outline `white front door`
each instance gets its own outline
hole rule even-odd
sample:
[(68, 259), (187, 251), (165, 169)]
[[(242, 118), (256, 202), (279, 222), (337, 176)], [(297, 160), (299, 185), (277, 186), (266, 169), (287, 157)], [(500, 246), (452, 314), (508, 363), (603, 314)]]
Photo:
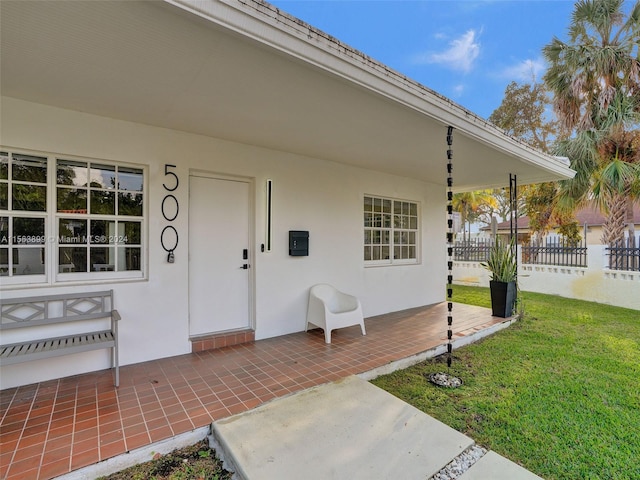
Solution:
[(247, 329), (251, 326), (250, 309), (249, 239), (250, 231), (250, 182), (191, 175), (190, 180), (189, 227), (189, 283), (190, 335), (195, 336), (237, 329)]

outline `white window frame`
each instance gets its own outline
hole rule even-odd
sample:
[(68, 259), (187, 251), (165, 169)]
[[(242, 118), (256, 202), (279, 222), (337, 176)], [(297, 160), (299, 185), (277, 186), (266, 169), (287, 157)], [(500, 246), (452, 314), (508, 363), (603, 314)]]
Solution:
[[(50, 285), (62, 285), (72, 283), (110, 283), (117, 281), (143, 280), (147, 278), (148, 266), (148, 203), (149, 199), (148, 178), (149, 174), (147, 165), (109, 160), (33, 151), (26, 149), (0, 146), (0, 151), (4, 152), (42, 157), (47, 158), (47, 204), (44, 212), (0, 211), (0, 216), (44, 217), (46, 242), (41, 246), (45, 249), (45, 273), (40, 275), (0, 276), (1, 288)], [(126, 168), (134, 168), (142, 171), (143, 181), (142, 191), (133, 193), (142, 193), (142, 216), (111, 215), (84, 213), (66, 213), (57, 211), (57, 160), (67, 160)], [(88, 221), (92, 219), (122, 222), (129, 221), (140, 223), (140, 244), (130, 245), (134, 248), (140, 247), (140, 270), (120, 271), (76, 272), (63, 273), (59, 271), (59, 260), (60, 248), (65, 244), (60, 244), (59, 225), (59, 218), (76, 218)], [(95, 245), (107, 248), (127, 248), (123, 245), (108, 245)], [(116, 198), (120, 189), (114, 189)], [(89, 255), (90, 245), (86, 246)]]
[[(369, 194), (364, 194), (362, 203), (363, 221), (363, 258), (365, 267), (407, 265), (413, 265), (421, 263), (421, 204), (416, 201)], [(404, 248), (408, 249), (399, 251), (415, 252), (415, 256), (410, 258), (396, 258), (396, 251)], [(374, 203), (373, 209), (369, 210), (367, 206), (367, 198)], [(399, 244), (400, 236), (409, 241), (409, 244)], [(375, 248), (380, 248), (380, 259), (374, 252)], [(383, 258), (387, 252), (384, 247), (388, 248), (388, 258)], [(380, 242), (378, 238), (376, 232), (380, 232)], [(411, 211), (403, 212), (408, 206)], [(386, 205), (390, 205), (388, 211)], [(410, 242), (411, 237), (414, 241)]]

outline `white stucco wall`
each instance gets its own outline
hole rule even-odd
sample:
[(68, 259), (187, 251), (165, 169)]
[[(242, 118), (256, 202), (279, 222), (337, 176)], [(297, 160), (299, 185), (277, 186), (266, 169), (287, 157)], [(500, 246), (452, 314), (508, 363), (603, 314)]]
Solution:
[[(522, 264), (521, 260), (522, 254), (521, 247), (518, 247), (519, 268), (518, 273), (519, 288), (524, 291), (541, 293), (613, 305), (632, 309), (640, 310), (640, 272), (634, 271), (620, 271), (604, 268), (607, 264), (606, 247), (601, 245), (587, 245), (587, 267), (570, 267), (562, 266)], [(489, 287), (490, 273), (477, 262), (469, 262), (455, 261), (453, 271), (454, 283), (473, 286)]]
[[(1, 106), (0, 143), (6, 147), (143, 165), (147, 167), (148, 276), (146, 280), (79, 284), (34, 285), (27, 288), (2, 286), (1, 295), (15, 297), (114, 288), (116, 307), (124, 318), (120, 324), (120, 360), (123, 365), (190, 352), (189, 331), (188, 190), (190, 170), (198, 170), (252, 178), (255, 183), (255, 241), (252, 248), (255, 289), (255, 316), (256, 338), (260, 339), (304, 330), (308, 290), (314, 283), (327, 282), (360, 297), (366, 317), (444, 300), (445, 269), (445, 197), (444, 188), (411, 179), (392, 176), (298, 155), (70, 111), (3, 97)], [(368, 194), (418, 201), (421, 207), (423, 233), (421, 241), (422, 261), (417, 265), (365, 268), (362, 256), (363, 229), (362, 198)], [(109, 367), (109, 351), (104, 350), (2, 367), (1, 388)], [(164, 167), (167, 163), (176, 165), (181, 186), (173, 193), (180, 203), (180, 214), (173, 224), (181, 235), (175, 263), (169, 264), (160, 243), (160, 232), (167, 223), (159, 211), (163, 197)], [(265, 181), (273, 180), (273, 251), (268, 253), (259, 252), (265, 237)], [(310, 256), (290, 257), (288, 253), (288, 230), (310, 230)]]

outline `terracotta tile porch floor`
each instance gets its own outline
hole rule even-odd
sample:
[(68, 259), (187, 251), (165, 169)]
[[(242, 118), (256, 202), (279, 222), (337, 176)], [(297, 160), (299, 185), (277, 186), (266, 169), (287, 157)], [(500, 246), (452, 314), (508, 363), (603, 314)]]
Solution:
[[(430, 349), (446, 342), (446, 303), (417, 308), (366, 319), (367, 336), (363, 337), (358, 326), (333, 331), (331, 346), (325, 344), (322, 330), (297, 333), (260, 341), (121, 367), (119, 388), (114, 388), (112, 372), (108, 370), (59, 379), (0, 391), (0, 479), (48, 479), (164, 439), (207, 425), (215, 420), (251, 409), (269, 400), (324, 383), (367, 371)], [(505, 321), (492, 316), (489, 309), (456, 304), (454, 308), (454, 331), (456, 337), (462, 337)]]

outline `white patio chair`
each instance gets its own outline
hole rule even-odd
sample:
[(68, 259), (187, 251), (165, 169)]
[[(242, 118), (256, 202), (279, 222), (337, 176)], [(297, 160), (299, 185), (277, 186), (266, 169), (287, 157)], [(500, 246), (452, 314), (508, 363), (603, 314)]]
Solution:
[(331, 344), (331, 331), (335, 329), (355, 325), (360, 325), (363, 335), (366, 335), (364, 323), (362, 307), (358, 299), (354, 296), (346, 294), (327, 284), (317, 284), (310, 289), (307, 317), (306, 332), (310, 325), (322, 328), (325, 334), (325, 343)]

